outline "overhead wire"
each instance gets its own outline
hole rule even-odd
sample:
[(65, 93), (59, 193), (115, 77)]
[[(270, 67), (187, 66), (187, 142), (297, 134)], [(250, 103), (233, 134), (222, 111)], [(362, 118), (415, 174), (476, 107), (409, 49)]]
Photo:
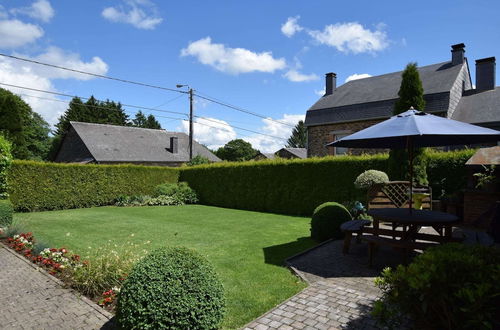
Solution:
[(74, 69), (52, 64), (30, 59), (12, 55), (9, 55), (4, 53), (0, 53), (0, 56), (22, 61), (59, 69), (77, 73), (96, 77), (111, 80), (142, 86), (152, 88), (164, 90), (178, 93), (187, 94), (188, 92), (176, 89), (159, 86), (147, 83), (139, 82), (126, 79), (113, 77), (84, 71)]

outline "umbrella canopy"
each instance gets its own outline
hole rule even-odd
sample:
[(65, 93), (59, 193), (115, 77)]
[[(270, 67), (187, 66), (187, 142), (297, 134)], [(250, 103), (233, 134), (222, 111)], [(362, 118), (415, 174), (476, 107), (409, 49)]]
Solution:
[(500, 141), (500, 131), (489, 129), (433, 115), (415, 110), (411, 109), (403, 113), (394, 116), (387, 120), (328, 144), (328, 146), (358, 148), (388, 148), (395, 149), (408, 148), (410, 144), (414, 147), (426, 147), (473, 144)]

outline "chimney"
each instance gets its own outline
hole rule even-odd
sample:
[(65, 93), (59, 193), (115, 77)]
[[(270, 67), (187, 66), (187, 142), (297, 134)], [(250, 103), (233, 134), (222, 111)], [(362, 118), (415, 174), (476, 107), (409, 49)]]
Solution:
[(478, 91), (489, 90), (494, 89), (496, 84), (496, 61), (495, 57), (491, 57), (487, 58), (476, 60), (476, 88)]
[(464, 57), (465, 51), (465, 44), (463, 43), (459, 43), (461, 44), (456, 44), (451, 46), (452, 48), (451, 52), (452, 54), (452, 66), (462, 64), (464, 63), (465, 55)]
[(177, 154), (178, 152), (178, 137), (170, 137), (170, 152), (174, 154)]
[(336, 73), (333, 73), (331, 72), (326, 74), (325, 94), (325, 96), (327, 95), (331, 95), (336, 88)]

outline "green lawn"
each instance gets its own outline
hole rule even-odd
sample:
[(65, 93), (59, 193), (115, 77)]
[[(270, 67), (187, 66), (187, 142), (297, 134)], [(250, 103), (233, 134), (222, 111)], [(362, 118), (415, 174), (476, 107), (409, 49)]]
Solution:
[(58, 211), (16, 214), (15, 219), (39, 238), (57, 247), (62, 246), (69, 248), (76, 253), (84, 254), (87, 247), (103, 245), (107, 240), (143, 242), (151, 240), (151, 248), (168, 245), (175, 246), (181, 245), (196, 249), (203, 254), (212, 262), (224, 282), (228, 304), (228, 311), (223, 327), (233, 329), (243, 325), (304, 288), (304, 284), (282, 266), (284, 259), (315, 245), (309, 238), (309, 219), (305, 218), (196, 205), (172, 207), (104, 207)]

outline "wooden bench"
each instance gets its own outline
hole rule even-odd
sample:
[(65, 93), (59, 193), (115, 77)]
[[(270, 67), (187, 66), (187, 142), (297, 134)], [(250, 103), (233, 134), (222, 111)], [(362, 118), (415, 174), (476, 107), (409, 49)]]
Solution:
[(344, 223), (340, 226), (341, 231), (345, 233), (344, 244), (343, 249), (343, 253), (346, 254), (349, 252), (350, 243), (352, 238), (352, 234), (355, 233), (357, 234), (357, 239), (359, 243), (361, 237), (363, 228), (371, 223), (369, 220), (351, 220)]
[(385, 245), (394, 247), (399, 248), (404, 250), (406, 259), (408, 258), (408, 253), (416, 249), (420, 250), (424, 250), (430, 247), (436, 246), (440, 244), (428, 242), (417, 242), (398, 239), (391, 238), (372, 235), (363, 235), (363, 240), (367, 241), (369, 245), (369, 263), (370, 267), (372, 266), (374, 251), (377, 245)]

